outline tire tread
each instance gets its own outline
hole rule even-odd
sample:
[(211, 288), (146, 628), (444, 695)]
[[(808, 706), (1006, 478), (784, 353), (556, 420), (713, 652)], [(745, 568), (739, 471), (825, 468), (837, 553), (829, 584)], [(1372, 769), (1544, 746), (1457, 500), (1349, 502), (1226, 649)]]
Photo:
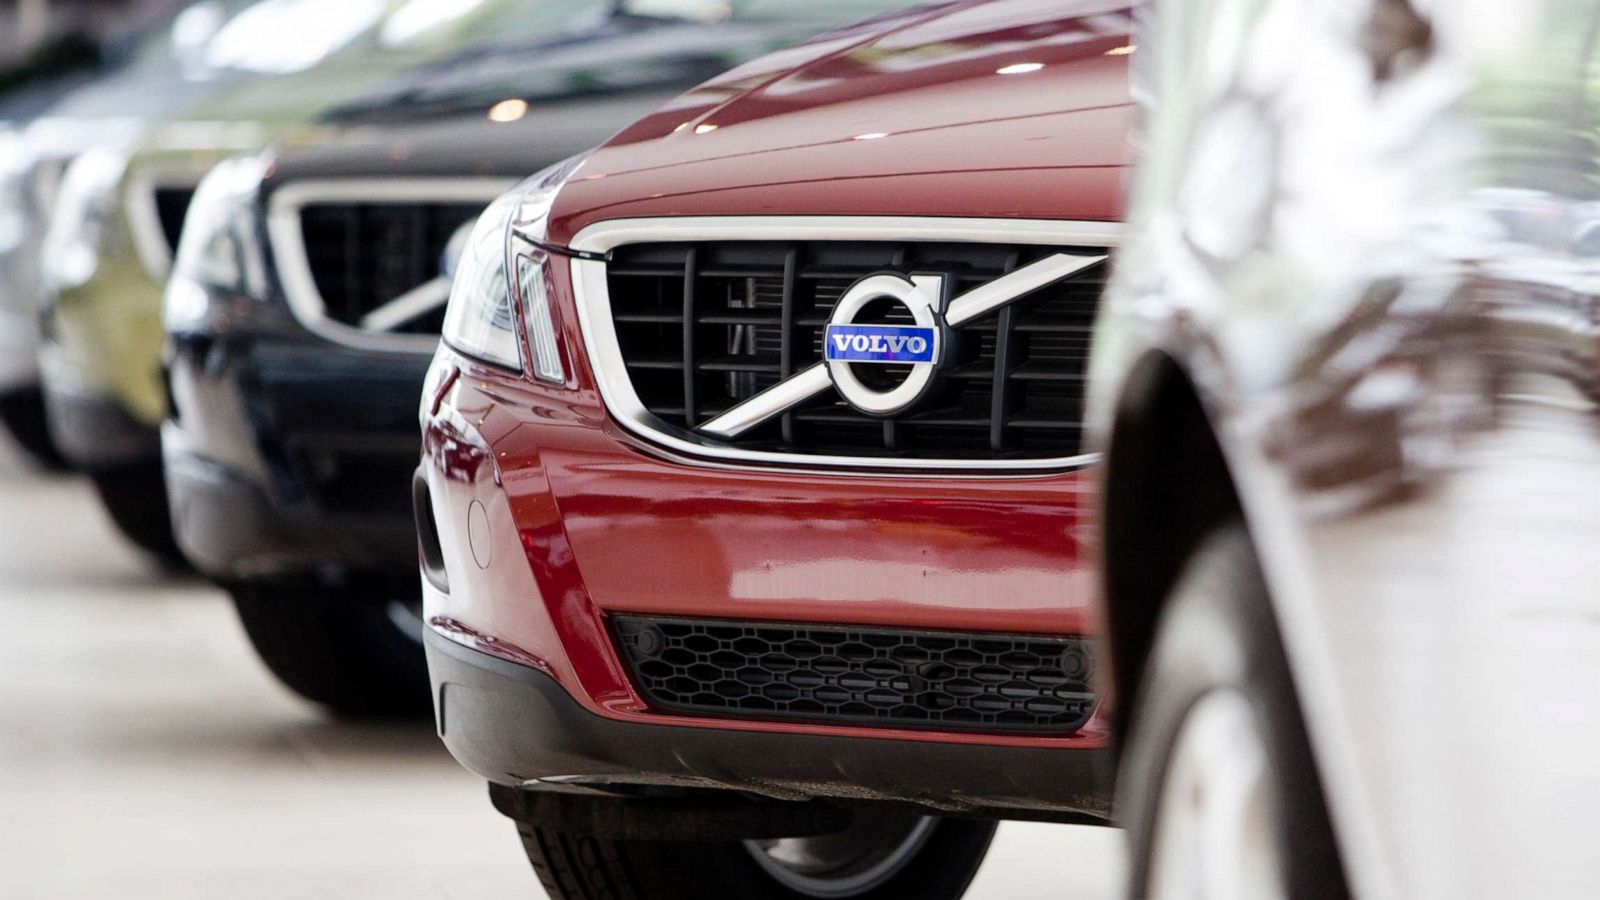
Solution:
[(1234, 521), (1219, 528), (1199, 544), (1169, 596), (1139, 691), (1135, 697), (1128, 742), (1123, 754), (1117, 796), (1119, 815), (1129, 828), (1132, 867), (1128, 896), (1138, 899), (1146, 894), (1156, 817), (1169, 754), (1188, 709), (1208, 691), (1225, 686), (1242, 692), (1257, 710), (1280, 789), (1285, 870), (1289, 896), (1298, 900), (1348, 900), (1349, 896), (1326, 803), (1265, 580), (1244, 524)]
[[(799, 900), (799, 895), (779, 885), (759, 869), (736, 842), (708, 843), (608, 839), (520, 822), (516, 825), (531, 866), (551, 900)], [(912, 896), (926, 900), (954, 900), (963, 894), (983, 857), (994, 832), (994, 823), (945, 820), (943, 840), (924, 848), (925, 856), (912, 861), (902, 876), (863, 896), (861, 900), (884, 900)]]
[(243, 628), (261, 660), (278, 679), (295, 692), (342, 715), (354, 717), (425, 717), (432, 707), (425, 659), (420, 641), (406, 636), (387, 614), (384, 597), (353, 588), (333, 589), (309, 582), (265, 581), (235, 584), (229, 588)]

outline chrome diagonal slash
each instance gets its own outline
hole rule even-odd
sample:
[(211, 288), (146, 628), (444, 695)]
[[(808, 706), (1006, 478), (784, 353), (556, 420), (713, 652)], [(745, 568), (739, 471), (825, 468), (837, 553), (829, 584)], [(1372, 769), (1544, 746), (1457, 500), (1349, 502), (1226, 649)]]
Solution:
[[(958, 327), (999, 309), (1033, 292), (1107, 260), (1107, 255), (1083, 256), (1055, 254), (992, 281), (952, 300), (943, 316), (946, 326)], [(833, 378), (826, 364), (819, 362), (724, 412), (697, 429), (701, 433), (718, 438), (731, 439), (803, 403), (834, 386)]]
[(735, 406), (699, 428), (702, 433), (723, 438), (732, 438), (829, 389), (833, 383), (831, 375), (824, 363), (816, 363), (791, 377)]

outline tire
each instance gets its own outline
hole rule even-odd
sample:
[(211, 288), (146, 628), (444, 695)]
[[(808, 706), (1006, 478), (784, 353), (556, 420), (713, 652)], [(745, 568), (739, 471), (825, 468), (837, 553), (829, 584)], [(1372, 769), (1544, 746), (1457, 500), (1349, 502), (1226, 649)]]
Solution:
[(265, 580), (231, 585), (229, 589), (245, 633), (268, 669), (289, 689), (339, 715), (354, 718), (422, 718), (431, 714), (432, 708), (419, 616), (395, 610), (401, 591), (349, 586), (332, 587), (309, 581)]
[(0, 418), (16, 442), (34, 463), (45, 470), (57, 472), (68, 471), (71, 467), (51, 437), (47, 425), (47, 415), (41, 389), (33, 388), (0, 394)]
[(894, 865), (852, 886), (843, 877), (814, 888), (787, 884), (757, 861), (755, 842), (683, 842), (605, 839), (522, 823), (517, 824), (527, 855), (551, 900), (808, 900), (825, 897), (853, 900), (955, 900), (964, 894), (986, 853), (996, 828), (995, 823), (905, 816), (878, 816), (879, 820), (898, 819), (908, 827), (921, 821), (926, 830)]
[[(1235, 524), (1217, 530), (1191, 558), (1165, 608), (1135, 708), (1119, 775), (1118, 806), (1129, 832), (1131, 856), (1130, 896), (1135, 898), (1239, 896), (1291, 897), (1300, 900), (1345, 900), (1349, 896), (1309, 741), (1260, 567), (1243, 526)], [(1240, 842), (1233, 848), (1205, 828), (1207, 798), (1241, 782), (1257, 786), (1244, 792), (1259, 801), (1240, 807), (1248, 812), (1224, 820), (1239, 825)], [(1210, 854), (1204, 876), (1188, 863), (1198, 858), (1199, 847), (1241, 851)], [(1221, 753), (1201, 753), (1208, 732)], [(1247, 770), (1258, 774), (1246, 783), (1237, 774)], [(1184, 828), (1190, 816), (1203, 824)], [(1200, 834), (1211, 840), (1184, 840)], [(1241, 887), (1267, 885), (1254, 892)], [(1166, 891), (1165, 884), (1187, 886)]]
[(176, 570), (187, 570), (189, 566), (177, 544), (170, 512), (163, 469), (159, 461), (93, 471), (89, 473), (103, 506), (114, 524), (126, 538), (167, 567)]

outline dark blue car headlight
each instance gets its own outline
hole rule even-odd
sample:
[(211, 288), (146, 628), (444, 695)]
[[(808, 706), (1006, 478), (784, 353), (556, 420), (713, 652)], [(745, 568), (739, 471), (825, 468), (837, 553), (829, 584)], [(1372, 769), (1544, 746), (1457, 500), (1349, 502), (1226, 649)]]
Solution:
[(261, 297), (266, 295), (266, 267), (258, 202), (263, 178), (271, 163), (267, 159), (252, 156), (232, 159), (218, 165), (199, 183), (185, 218), (184, 227), (164, 297), (163, 324), (169, 333), (209, 329), (213, 298), (242, 296)]
[(94, 278), (115, 235), (121, 208), (119, 192), (129, 163), (126, 153), (110, 147), (94, 147), (79, 156), (66, 168), (43, 241), (44, 270), (48, 288), (53, 292), (70, 291), (86, 285)]

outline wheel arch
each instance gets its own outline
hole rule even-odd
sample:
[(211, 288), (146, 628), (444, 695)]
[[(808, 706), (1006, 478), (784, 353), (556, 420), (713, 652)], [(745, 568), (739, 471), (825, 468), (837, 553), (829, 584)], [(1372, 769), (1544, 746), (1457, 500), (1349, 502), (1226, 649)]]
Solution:
[(1115, 726), (1122, 733), (1140, 685), (1163, 606), (1193, 549), (1220, 523), (1242, 515), (1240, 498), (1200, 391), (1180, 361), (1163, 350), (1151, 350), (1129, 369), (1114, 404), (1103, 464), (1101, 536), (1103, 605)]

